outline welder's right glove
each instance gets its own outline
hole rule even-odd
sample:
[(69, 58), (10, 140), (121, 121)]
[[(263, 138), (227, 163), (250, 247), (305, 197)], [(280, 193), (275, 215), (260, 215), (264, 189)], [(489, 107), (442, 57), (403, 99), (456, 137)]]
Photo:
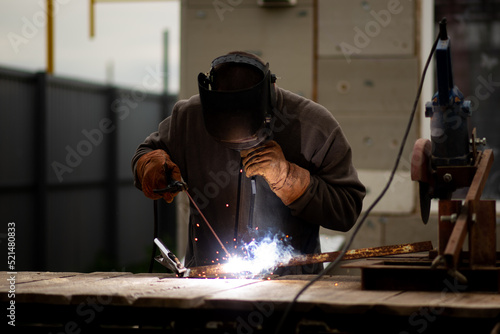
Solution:
[(181, 174), (177, 165), (171, 160), (169, 155), (163, 150), (159, 149), (147, 153), (140, 157), (136, 165), (136, 172), (143, 192), (149, 199), (156, 199), (163, 198), (167, 203), (171, 203), (178, 192), (172, 193), (167, 192), (159, 194), (153, 192), (154, 189), (165, 189), (172, 180), (181, 181)]
[(283, 152), (279, 144), (273, 140), (247, 150), (240, 151), (242, 161), (246, 176), (250, 177), (258, 175), (262, 176), (267, 182), (272, 190), (282, 201), (287, 206), (303, 195), (310, 183), (310, 175), (309, 171), (297, 165), (286, 160)]

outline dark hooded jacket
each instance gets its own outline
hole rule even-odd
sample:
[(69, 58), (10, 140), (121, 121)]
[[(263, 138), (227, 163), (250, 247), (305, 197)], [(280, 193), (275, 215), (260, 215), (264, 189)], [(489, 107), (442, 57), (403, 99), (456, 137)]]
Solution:
[[(184, 181), (188, 184), (189, 192), (229, 252), (239, 252), (242, 242), (248, 242), (254, 238), (277, 237), (289, 244), (300, 254), (320, 253), (319, 226), (338, 231), (348, 231), (355, 223), (361, 211), (365, 190), (352, 163), (350, 146), (338, 123), (328, 110), (315, 102), (283, 89), (277, 87), (277, 104), (271, 124), (272, 138), (280, 145), (287, 160), (309, 171), (311, 175), (310, 184), (302, 196), (287, 206), (271, 191), (266, 181), (258, 175), (253, 181), (244, 175), (239, 152), (225, 147), (210, 136), (205, 129), (199, 95), (177, 102), (171, 116), (160, 123), (158, 131), (151, 134), (138, 148), (132, 160), (136, 188), (142, 188), (135, 172), (136, 161), (144, 154), (155, 149), (164, 149), (179, 167)], [(185, 263), (187, 267), (206, 265), (223, 262), (223, 252), (219, 244), (191, 203), (189, 221), (189, 237)], [(288, 273), (318, 273), (322, 265), (310, 265), (286, 269)]]

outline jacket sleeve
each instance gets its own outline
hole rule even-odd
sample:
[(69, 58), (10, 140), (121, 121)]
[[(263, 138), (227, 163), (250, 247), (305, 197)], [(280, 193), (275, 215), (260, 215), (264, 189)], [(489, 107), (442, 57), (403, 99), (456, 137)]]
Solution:
[(310, 183), (304, 194), (288, 206), (293, 214), (311, 223), (318, 224), (326, 228), (342, 231), (348, 231), (355, 223), (362, 209), (362, 202), (365, 195), (365, 188), (358, 178), (357, 172), (353, 166), (351, 149), (340, 127), (338, 125), (328, 137), (322, 146), (317, 149), (311, 159), (314, 167), (310, 169), (311, 174)]
[(162, 139), (168, 136), (170, 127), (171, 117), (169, 117), (162, 121), (159, 126), (158, 131), (154, 132), (147, 137), (144, 142), (139, 145), (132, 159), (131, 164), (132, 170), (134, 177), (134, 184), (138, 189), (142, 190), (142, 186), (137, 176), (136, 170), (136, 166), (137, 162), (141, 156), (149, 152), (153, 151), (157, 149), (162, 149), (169, 153), (169, 151), (165, 143)]
[[(287, 206), (291, 209), (292, 215), (296, 216), (311, 224), (317, 224), (329, 229), (347, 231), (354, 225), (362, 209), (362, 202), (365, 195), (365, 187), (360, 181), (356, 170), (353, 165), (351, 148), (339, 124), (330, 111), (318, 104), (308, 101), (291, 99), (285, 106), (300, 122), (289, 136), (289, 138), (293, 137), (293, 133), (301, 133), (300, 143), (294, 144), (301, 147), (299, 157), (295, 154), (296, 163), (310, 172), (310, 183), (303, 195)], [(295, 124), (292, 119), (290, 125)]]

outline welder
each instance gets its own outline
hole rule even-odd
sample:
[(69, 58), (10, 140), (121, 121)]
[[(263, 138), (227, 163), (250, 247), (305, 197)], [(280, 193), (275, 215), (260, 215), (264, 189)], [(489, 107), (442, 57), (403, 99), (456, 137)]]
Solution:
[[(235, 51), (216, 58), (212, 63), (208, 73), (200, 73), (198, 77), (199, 94), (176, 103), (171, 115), (159, 124), (158, 131), (150, 134), (138, 148), (132, 160), (135, 185), (149, 198), (172, 202), (177, 193), (167, 192), (159, 194), (154, 190), (164, 188), (173, 181), (184, 181), (203, 215), (197, 212), (191, 203), (189, 221), (189, 234), (185, 262), (186, 268), (224, 262), (227, 257), (202, 219), (204, 215), (227, 250), (237, 252), (244, 243), (267, 237), (277, 237), (287, 242), (299, 254), (320, 253), (319, 226), (338, 231), (348, 231), (355, 223), (361, 211), (365, 190), (352, 163), (351, 148), (337, 121), (326, 108), (308, 99), (276, 86), (276, 77), (261, 58), (250, 53)], [(288, 268), (286, 274), (310, 274), (320, 272), (322, 264)]]

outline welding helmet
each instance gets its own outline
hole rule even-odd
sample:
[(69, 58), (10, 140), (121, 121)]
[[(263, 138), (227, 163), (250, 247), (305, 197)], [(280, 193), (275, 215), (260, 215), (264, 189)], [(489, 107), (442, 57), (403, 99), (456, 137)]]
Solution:
[[(256, 59), (240, 54), (235, 53), (216, 58), (211, 65), (211, 69), (208, 74), (200, 73), (198, 77), (198, 85), (204, 121), (207, 132), (219, 142), (227, 147), (237, 150), (247, 149), (257, 146), (269, 137), (270, 133), (269, 125), (274, 107), (276, 103), (276, 95), (274, 85), (277, 77), (269, 71), (269, 63), (265, 65)], [(226, 63), (235, 63), (242, 66), (248, 66), (262, 73), (262, 80), (248, 88), (233, 90), (223, 90), (215, 89), (214, 72), (217, 66)]]

